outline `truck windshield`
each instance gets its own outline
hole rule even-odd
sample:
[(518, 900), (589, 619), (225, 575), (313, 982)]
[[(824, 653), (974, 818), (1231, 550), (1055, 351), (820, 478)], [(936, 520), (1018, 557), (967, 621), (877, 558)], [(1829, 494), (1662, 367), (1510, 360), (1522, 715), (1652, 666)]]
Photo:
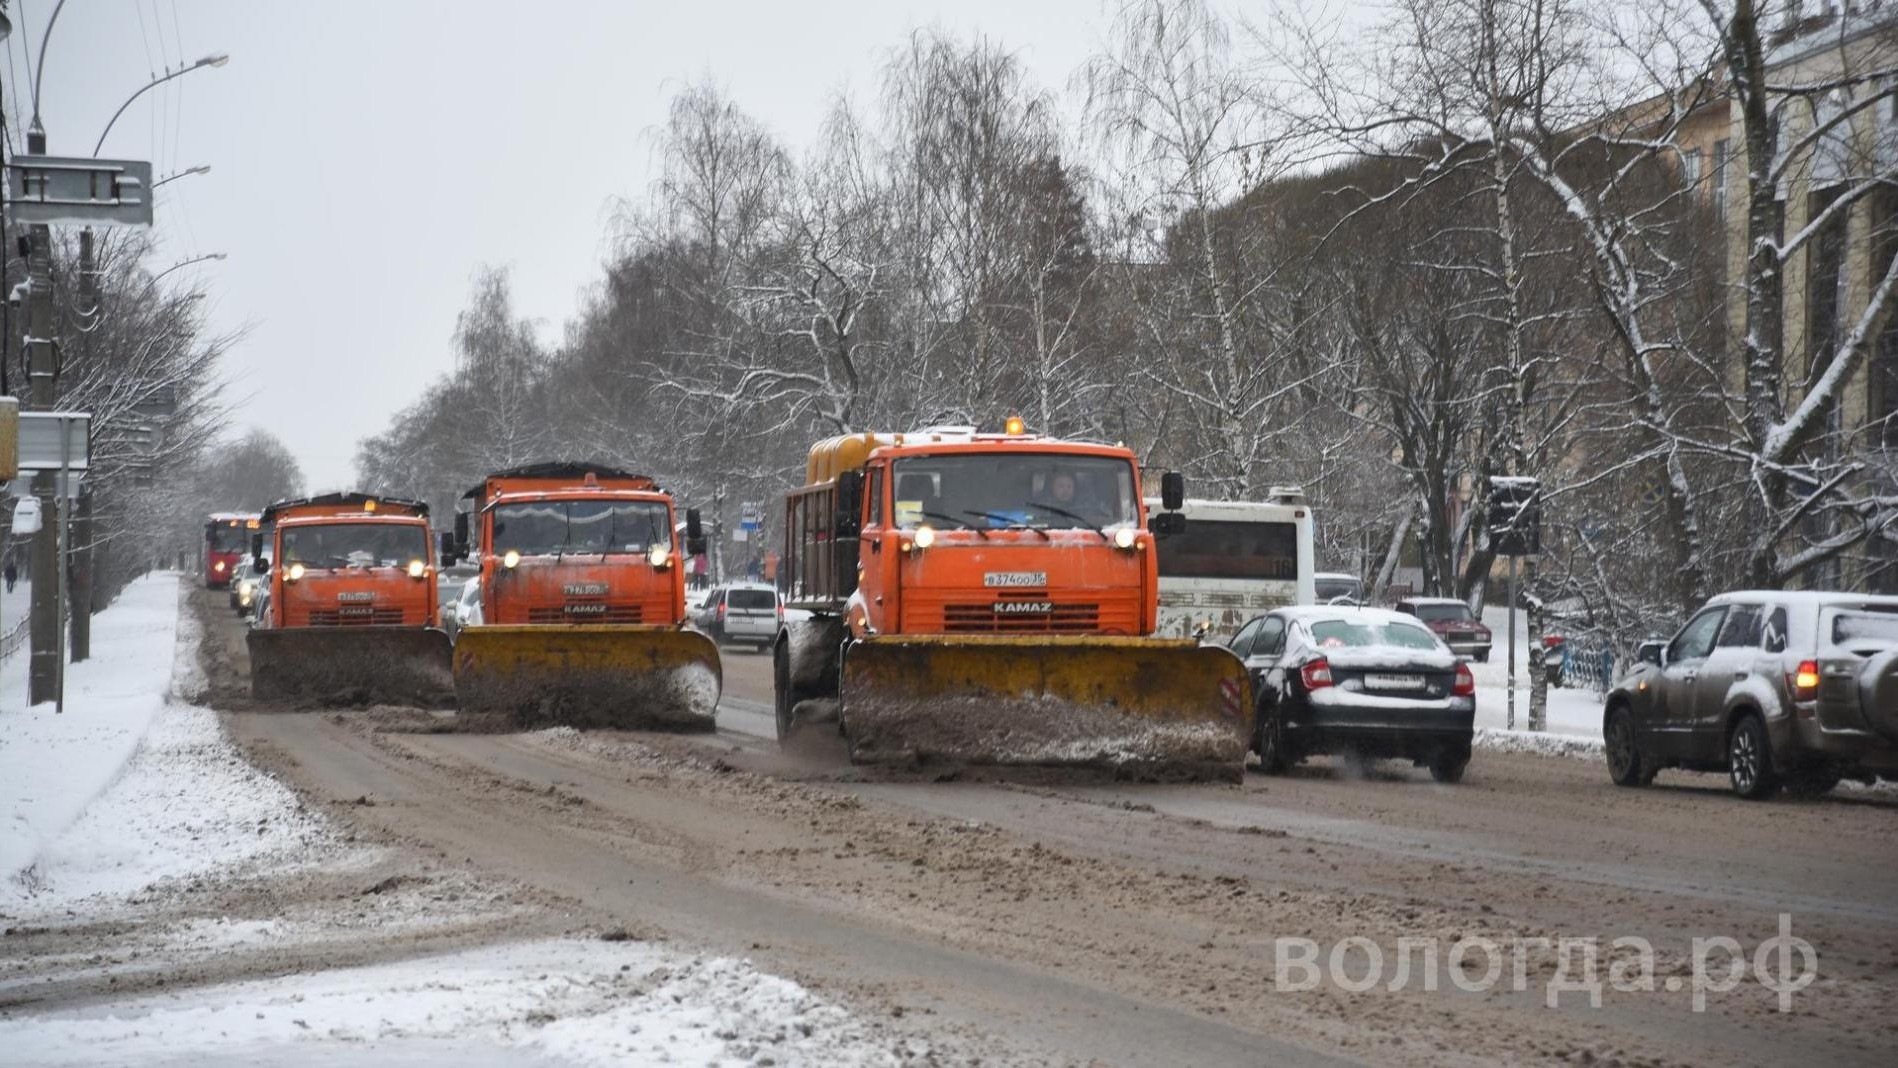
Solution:
[(1027, 452), (939, 455), (899, 459), (894, 466), (893, 518), (900, 529), (919, 527), (997, 529), (1015, 527), (1042, 529), (1106, 529), (1138, 525), (1139, 515), (1131, 463), (1111, 457)]
[(1164, 577), (1271, 580), (1296, 581), (1298, 570), (1296, 526), (1290, 522), (1250, 522), (1191, 518), (1182, 534), (1156, 538), (1159, 574)]
[(523, 555), (645, 553), (655, 544), (670, 546), (672, 540), (667, 507), (661, 502), (602, 499), (528, 502), (498, 505), (493, 512), (493, 546), (498, 554), (512, 550)]
[(331, 524), (289, 527), (281, 530), (281, 549), (284, 563), (302, 563), (306, 568), (387, 567), (404, 567), (416, 560), (426, 561), (428, 545), (425, 526), (417, 524), (343, 522)]
[(226, 522), (212, 524), (208, 529), (209, 551), (220, 553), (240, 553), (246, 551), (251, 532), (243, 523), (233, 526)]

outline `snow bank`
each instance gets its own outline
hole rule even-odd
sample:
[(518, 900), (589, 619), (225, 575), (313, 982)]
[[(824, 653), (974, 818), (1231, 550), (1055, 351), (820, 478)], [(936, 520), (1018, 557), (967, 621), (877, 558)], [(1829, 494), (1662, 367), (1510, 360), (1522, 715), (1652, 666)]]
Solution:
[(172, 675), (178, 623), (178, 575), (158, 572), (133, 582), (112, 606), (92, 619), (93, 658), (67, 668), (65, 714), (55, 715), (52, 703), (27, 708), (29, 655), (24, 650), (7, 660), (0, 672), (0, 885), (9, 885), (120, 776), (163, 707)]
[(928, 1050), (879, 1032), (796, 983), (762, 973), (745, 961), (681, 953), (648, 943), (562, 939), (517, 944), (391, 964), (196, 989), (0, 1023), (0, 1044), (15, 1065), (197, 1063), (211, 1055), (223, 1063), (320, 1064), (351, 1063), (535, 1063), (571, 1065), (684, 1064), (882, 1065), (928, 1056)]

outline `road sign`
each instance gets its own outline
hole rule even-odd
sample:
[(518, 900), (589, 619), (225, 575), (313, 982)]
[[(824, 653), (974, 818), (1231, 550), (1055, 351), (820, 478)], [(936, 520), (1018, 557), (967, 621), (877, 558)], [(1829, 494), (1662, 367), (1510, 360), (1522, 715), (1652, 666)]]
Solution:
[(146, 161), (59, 157), (16, 154), (7, 167), (7, 209), (14, 223), (107, 226), (151, 226), (153, 219), (152, 166)]
[(1541, 533), (1541, 483), (1536, 478), (1492, 476), (1490, 480), (1490, 504), (1489, 521), (1491, 546), (1497, 555), (1508, 557), (1540, 555)]
[(740, 529), (747, 531), (755, 531), (762, 528), (763, 518), (763, 508), (761, 502), (751, 501), (741, 502)]
[[(19, 445), (19, 466), (22, 471), (54, 471), (64, 466), (71, 471), (83, 471), (89, 469), (90, 435), (90, 414), (81, 412), (26, 412), (20, 414)], [(67, 435), (63, 450), (61, 439), (62, 429)]]

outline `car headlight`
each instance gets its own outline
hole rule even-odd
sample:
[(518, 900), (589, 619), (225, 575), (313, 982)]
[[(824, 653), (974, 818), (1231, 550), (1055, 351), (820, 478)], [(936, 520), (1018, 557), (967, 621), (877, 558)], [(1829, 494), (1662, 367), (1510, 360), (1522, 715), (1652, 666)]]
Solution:
[(653, 567), (660, 568), (667, 566), (670, 556), (669, 546), (662, 544), (653, 544), (649, 552), (649, 558)]
[(932, 546), (935, 539), (935, 532), (932, 527), (925, 525), (917, 528), (914, 534), (914, 545), (921, 550)]
[(293, 563), (288, 569), (286, 577), (288, 581), (292, 582), (299, 581), (305, 573), (305, 567), (300, 563)]
[(411, 578), (420, 579), (425, 575), (426, 569), (425, 563), (421, 559), (411, 560), (406, 570)]
[(503, 555), (502, 562), (505, 568), (512, 569), (518, 565), (522, 556), (518, 551), (510, 549)]
[(225, 565), (223, 561), (215, 561), (213, 564), (213, 569), (214, 573), (221, 573), (225, 570)]
[(1134, 548), (1135, 538), (1135, 533), (1133, 529), (1128, 527), (1123, 527), (1114, 532), (1114, 543), (1119, 549), (1128, 550)]

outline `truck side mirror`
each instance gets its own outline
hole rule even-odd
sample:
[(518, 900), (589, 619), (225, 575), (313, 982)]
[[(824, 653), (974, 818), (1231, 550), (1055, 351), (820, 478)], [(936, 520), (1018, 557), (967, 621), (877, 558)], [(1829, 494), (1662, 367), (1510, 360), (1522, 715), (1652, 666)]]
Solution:
[(861, 517), (864, 476), (862, 470), (850, 470), (839, 474), (837, 481), (837, 496), (834, 526), (834, 537), (843, 538), (855, 537), (861, 534)]
[(259, 573), (266, 572), (269, 568), (269, 562), (264, 553), (264, 537), (261, 533), (251, 534), (250, 545), (253, 569)]
[(1169, 471), (1163, 474), (1161, 482), (1161, 496), (1163, 508), (1169, 512), (1176, 512), (1183, 507), (1185, 496), (1184, 477), (1178, 472)]
[(444, 531), (438, 533), (438, 554), (441, 567), (452, 566), (460, 560), (457, 538), (453, 532)]
[(453, 534), (454, 551), (457, 557), (467, 555), (469, 540), (469, 512), (457, 512), (454, 517)]
[(1183, 533), (1187, 525), (1187, 518), (1178, 511), (1164, 511), (1149, 517), (1149, 528), (1156, 536), (1168, 537)]
[(701, 512), (697, 509), (687, 509), (686, 516), (685, 552), (689, 556), (702, 555), (706, 550)]

